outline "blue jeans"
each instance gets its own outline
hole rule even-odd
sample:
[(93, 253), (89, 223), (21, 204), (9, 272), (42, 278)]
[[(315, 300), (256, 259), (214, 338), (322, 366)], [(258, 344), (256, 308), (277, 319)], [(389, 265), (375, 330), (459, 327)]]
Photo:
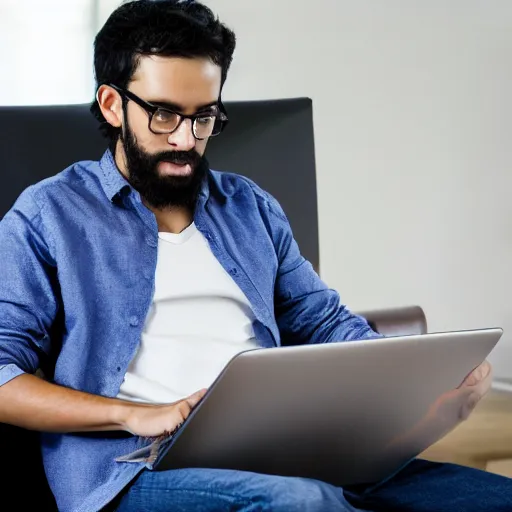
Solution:
[(316, 480), (265, 475), (237, 471), (208, 469), (184, 469), (160, 472), (144, 471), (120, 498), (116, 512), (257, 512), (335, 512), (374, 511), (417, 512), (512, 512), (512, 480), (485, 472), (451, 464), (437, 464), (415, 459), (389, 481), (377, 486), (342, 489)]

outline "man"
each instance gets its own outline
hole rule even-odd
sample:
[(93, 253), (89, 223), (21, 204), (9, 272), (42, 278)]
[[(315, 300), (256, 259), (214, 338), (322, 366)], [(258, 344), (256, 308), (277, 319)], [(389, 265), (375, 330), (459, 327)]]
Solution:
[[(95, 67), (98, 89), (92, 109), (111, 145), (100, 162), (80, 162), (51, 178), (26, 189), (0, 224), (2, 275), (0, 282), (0, 421), (41, 431), (45, 471), (61, 511), (96, 511), (105, 507), (122, 511), (243, 511), (406, 510), (410, 503), (418, 510), (501, 510), (512, 505), (509, 480), (453, 466), (412, 464), (391, 481), (371, 489), (346, 491), (318, 481), (219, 470), (187, 469), (154, 473), (148, 461), (128, 463), (115, 460), (178, 428), (228, 360), (244, 348), (371, 338), (377, 336), (365, 321), (340, 304), (338, 293), (327, 288), (300, 254), (283, 211), (271, 196), (243, 177), (210, 171), (203, 156), (209, 137), (218, 135), (228, 120), (220, 98), (235, 46), (235, 37), (205, 6), (194, 2), (140, 0), (124, 4), (113, 13), (95, 40)], [(477, 400), (489, 386), (490, 368), (484, 363), (467, 381)], [(452, 472), (453, 493), (443, 491), (443, 478)], [(46, 381), (33, 375), (39, 367), (50, 368)], [(469, 499), (460, 500), (461, 488)]]

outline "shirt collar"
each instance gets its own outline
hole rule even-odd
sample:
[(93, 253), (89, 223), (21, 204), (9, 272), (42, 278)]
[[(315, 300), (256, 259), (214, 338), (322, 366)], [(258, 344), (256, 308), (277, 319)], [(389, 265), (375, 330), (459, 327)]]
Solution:
[(116, 164), (110, 149), (107, 149), (103, 155), (99, 163), (100, 169), (101, 171), (99, 176), (103, 189), (109, 200), (113, 201), (115, 197), (119, 195), (122, 190), (126, 187), (132, 188), (127, 180), (119, 170)]

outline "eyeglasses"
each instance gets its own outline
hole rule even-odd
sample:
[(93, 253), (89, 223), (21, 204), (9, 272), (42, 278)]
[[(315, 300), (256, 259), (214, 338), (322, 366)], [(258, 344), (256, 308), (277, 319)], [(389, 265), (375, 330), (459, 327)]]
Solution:
[[(169, 109), (145, 101), (130, 91), (118, 87), (112, 84), (108, 84), (125, 98), (133, 101), (145, 110), (149, 116), (148, 129), (155, 134), (170, 134), (176, 131), (184, 120), (189, 118), (192, 122), (192, 133), (197, 140), (202, 140), (219, 135), (227, 124), (228, 120), (227, 115), (222, 111), (214, 113), (188, 115), (180, 114)], [(223, 108), (221, 103), (219, 108)]]

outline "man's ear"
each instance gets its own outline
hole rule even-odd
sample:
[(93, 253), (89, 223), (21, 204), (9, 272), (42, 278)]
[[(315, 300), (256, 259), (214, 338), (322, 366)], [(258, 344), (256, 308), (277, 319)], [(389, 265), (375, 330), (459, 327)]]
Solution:
[(122, 99), (119, 93), (111, 87), (107, 85), (103, 85), (99, 87), (96, 97), (103, 116), (108, 123), (114, 127), (118, 128), (122, 126), (123, 114), (123, 110)]

